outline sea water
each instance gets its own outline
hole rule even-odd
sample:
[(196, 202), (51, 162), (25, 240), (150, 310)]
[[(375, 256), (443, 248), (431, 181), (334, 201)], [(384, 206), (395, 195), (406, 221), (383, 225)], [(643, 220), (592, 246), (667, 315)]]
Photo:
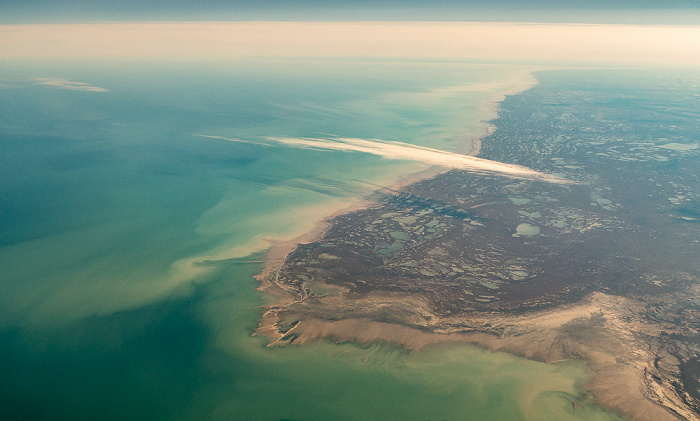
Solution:
[(319, 218), (403, 177), (429, 168), (427, 164), (389, 159), (362, 153), (294, 147), (269, 141), (271, 137), (330, 139), (341, 137), (395, 141), (453, 151), (468, 151), (470, 137), (480, 134), (491, 114), (484, 104), (532, 82), (526, 67), (456, 63), (337, 60), (262, 59), (192, 63), (147, 61), (95, 62), (5, 62), (0, 65), (0, 304), (0, 359), (4, 367), (0, 383), (0, 414), (5, 419), (416, 419), (543, 420), (616, 418), (596, 407), (582, 391), (588, 376), (583, 362), (544, 364), (464, 345), (443, 345), (412, 353), (387, 344), (358, 345), (322, 343), (300, 347), (268, 348), (266, 339), (252, 336), (266, 299), (255, 289), (268, 239), (291, 239), (309, 229)]

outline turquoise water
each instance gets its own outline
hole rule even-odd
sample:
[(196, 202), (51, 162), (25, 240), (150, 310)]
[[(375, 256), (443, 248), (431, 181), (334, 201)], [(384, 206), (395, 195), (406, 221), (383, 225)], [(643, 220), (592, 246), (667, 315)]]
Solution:
[[(417, 162), (393, 161), (362, 153), (297, 148), (264, 142), (268, 136), (331, 138), (335, 136), (390, 140), (460, 151), (465, 133), (477, 133), (485, 114), (479, 105), (524, 77), (524, 68), (441, 63), (269, 60), (224, 63), (130, 62), (111, 63), (17, 62), (0, 64), (0, 262), (0, 357), (7, 369), (0, 382), (2, 418), (123, 419), (614, 419), (594, 406), (581, 391), (587, 374), (583, 365), (575, 362), (547, 365), (462, 345), (440, 346), (415, 354), (387, 345), (322, 344), (284, 349), (266, 349), (264, 338), (251, 337), (264, 303), (253, 278), (269, 239), (291, 238), (305, 231), (318, 218), (368, 193), (371, 184), (388, 184), (428, 166)], [(50, 86), (32, 78), (53, 78)], [(571, 401), (587, 403), (572, 411)], [(235, 138), (242, 142), (199, 136)]]

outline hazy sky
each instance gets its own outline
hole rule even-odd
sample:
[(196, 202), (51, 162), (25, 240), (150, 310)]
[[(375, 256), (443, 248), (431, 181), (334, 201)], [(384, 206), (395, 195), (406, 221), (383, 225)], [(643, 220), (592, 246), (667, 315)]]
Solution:
[(124, 58), (231, 59), (238, 57), (333, 57), (403, 59), (411, 58), (477, 60), (566, 65), (645, 65), (700, 66), (700, 26), (660, 26), (638, 25), (485, 23), (435, 22), (227, 22), (162, 22), (152, 23), (50, 24), (0, 25), (0, 58)]
[(202, 1), (176, 0), (4, 0), (0, 2), (0, 23), (73, 22), (115, 20), (291, 20), (295, 21), (356, 20), (421, 20), (554, 22), (700, 24), (700, 0), (461, 0), (434, 0), (430, 2), (411, 0), (209, 0)]

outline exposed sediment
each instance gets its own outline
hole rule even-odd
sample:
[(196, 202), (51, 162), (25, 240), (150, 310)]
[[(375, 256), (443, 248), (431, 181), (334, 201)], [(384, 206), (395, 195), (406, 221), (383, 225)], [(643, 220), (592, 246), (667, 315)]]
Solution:
[(577, 182), (569, 186), (452, 171), (397, 189), (386, 189), (376, 203), (330, 219), (319, 238), (303, 242), (272, 264), (261, 278), (265, 287), (288, 298), (268, 308), (257, 332), (273, 338), (271, 345), (299, 344), (320, 340), (369, 342), (387, 341), (415, 349), (440, 341), (464, 341), (546, 362), (584, 358), (594, 374), (588, 387), (601, 404), (635, 420), (700, 419), (699, 369), (700, 365), (700, 247), (700, 196), (697, 175), (683, 168), (698, 158), (699, 151), (670, 149), (638, 141), (640, 133), (672, 131), (678, 144), (692, 143), (692, 119), (679, 113), (661, 124), (658, 110), (646, 103), (629, 122), (630, 109), (622, 109), (600, 97), (606, 93), (557, 86), (538, 88), (507, 100), (497, 130), (485, 138), (480, 150), (487, 158), (524, 165)]
[[(436, 343), (449, 341), (473, 343), (495, 351), (503, 351), (544, 362), (553, 362), (569, 359), (585, 359), (594, 375), (587, 387), (601, 405), (616, 410), (630, 419), (649, 420), (698, 419), (696, 402), (679, 383), (679, 358), (696, 355), (697, 349), (680, 341), (670, 341), (674, 346), (669, 348), (668, 335), (680, 335), (678, 327), (668, 324), (660, 326), (646, 321), (646, 313), (655, 305), (631, 299), (594, 292), (577, 303), (519, 315), (509, 315), (490, 312), (472, 312), (467, 315), (440, 317), (430, 313), (429, 305), (414, 295), (392, 294), (367, 294), (361, 297), (340, 293), (308, 304), (303, 299), (298, 306), (279, 306), (263, 318), (258, 332), (274, 338), (271, 346), (298, 345), (321, 340), (365, 343), (383, 341), (417, 350)], [(398, 324), (401, 320), (418, 322), (427, 318), (431, 321), (408, 325)], [(394, 320), (390, 322), (376, 321), (389, 314)], [(659, 333), (665, 331), (666, 341)]]

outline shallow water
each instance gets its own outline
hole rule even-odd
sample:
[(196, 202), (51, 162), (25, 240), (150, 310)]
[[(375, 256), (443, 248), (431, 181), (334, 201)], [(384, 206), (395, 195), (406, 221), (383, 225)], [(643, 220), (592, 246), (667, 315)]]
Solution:
[[(356, 152), (325, 151), (264, 144), (265, 136), (378, 138), (450, 150), (464, 150), (464, 136), (484, 129), (480, 120), (490, 116), (479, 105), (522, 80), (525, 68), (444, 63), (397, 63), (341, 61), (259, 60), (230, 63), (125, 62), (121, 63), (18, 62), (1, 64), (0, 127), (0, 266), (0, 357), (7, 369), (0, 382), (2, 418), (107, 419), (614, 419), (587, 400), (581, 392), (587, 374), (583, 365), (575, 362), (547, 365), (463, 345), (444, 345), (413, 354), (388, 345), (321, 344), (281, 349), (266, 349), (264, 338), (250, 337), (261, 313), (262, 300), (252, 276), (259, 271), (266, 238), (289, 238), (308, 229), (317, 218), (403, 176), (428, 167), (416, 162), (392, 161)], [(36, 84), (37, 76), (64, 79), (106, 89), (102, 92)], [(195, 134), (241, 139), (246, 142), (200, 137)], [(571, 401), (584, 402), (574, 412)]]

